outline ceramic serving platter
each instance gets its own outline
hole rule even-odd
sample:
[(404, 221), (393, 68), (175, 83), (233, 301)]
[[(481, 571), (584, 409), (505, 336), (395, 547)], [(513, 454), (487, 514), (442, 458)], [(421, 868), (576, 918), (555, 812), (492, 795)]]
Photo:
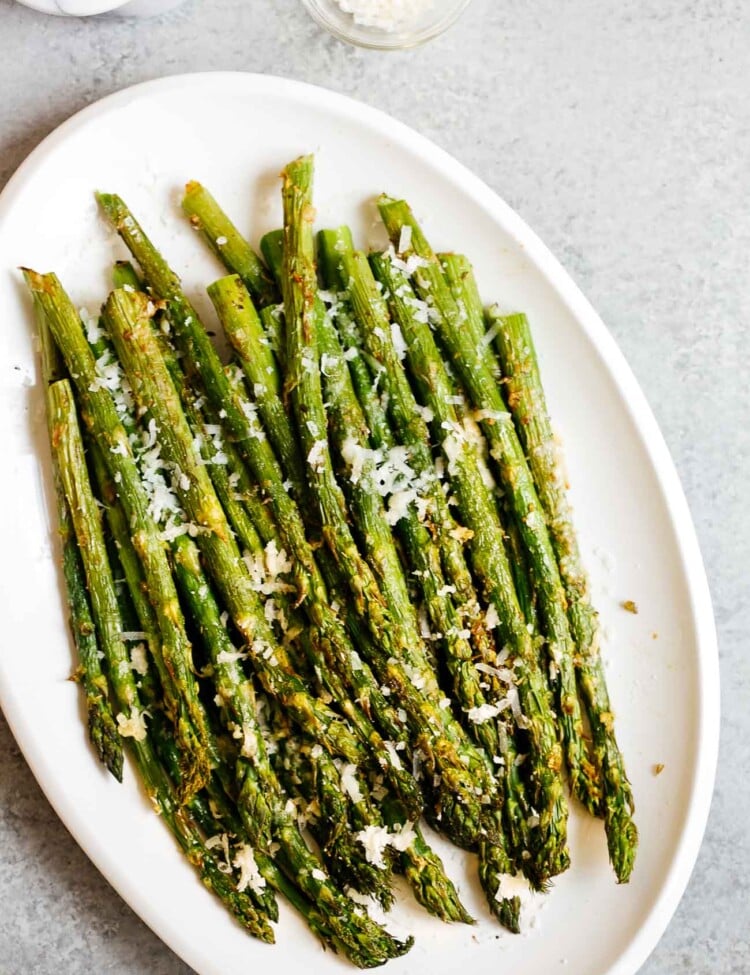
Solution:
[[(181, 187), (192, 177), (205, 183), (254, 242), (281, 222), (278, 173), (286, 161), (308, 150), (317, 153), (316, 203), (319, 227), (349, 222), (361, 246), (383, 242), (373, 198), (382, 190), (409, 198), (436, 248), (464, 251), (474, 261), (483, 297), (530, 315), (554, 421), (564, 444), (581, 541), (601, 617), (608, 677), (621, 742), (636, 795), (641, 848), (631, 884), (618, 887), (608, 866), (603, 827), (575, 811), (571, 824), (572, 868), (532, 911), (533, 921), (522, 936), (507, 935), (487, 916), (471, 857), (435, 841), (477, 922), (474, 927), (443, 925), (420, 910), (403, 890), (387, 923), (395, 933), (413, 932), (417, 942), (408, 957), (388, 964), (391, 975), (449, 975), (467, 967), (476, 975), (523, 971), (524, 975), (634, 975), (656, 943), (680, 899), (697, 854), (710, 802), (718, 739), (718, 667), (712, 611), (702, 563), (686, 502), (661, 434), (633, 375), (604, 325), (556, 260), (516, 214), (484, 184), (428, 140), (387, 116), (329, 91), (271, 77), (227, 73), (178, 77), (148, 83), (108, 97), (66, 122), (32, 153), (0, 196), (0, 505), (4, 525), (0, 565), (3, 635), (0, 657), (0, 703), (30, 767), (65, 825), (107, 879), (152, 929), (201, 975), (240, 975), (270, 964), (278, 975), (308, 970), (324, 975), (347, 971), (347, 962), (323, 950), (292, 911), (283, 906), (275, 948), (263, 946), (245, 935), (196, 879), (137, 785), (130, 767), (121, 787), (98, 766), (86, 741), (78, 689), (67, 680), (73, 666), (58, 565), (42, 404), (29, 309), (16, 266), (57, 271), (78, 305), (95, 311), (108, 289), (110, 265), (124, 251), (97, 213), (92, 191), (97, 188), (121, 193), (186, 282), (186, 290), (211, 321), (204, 287), (222, 271), (178, 212)], [(637, 616), (621, 609), (624, 599), (637, 602)]]

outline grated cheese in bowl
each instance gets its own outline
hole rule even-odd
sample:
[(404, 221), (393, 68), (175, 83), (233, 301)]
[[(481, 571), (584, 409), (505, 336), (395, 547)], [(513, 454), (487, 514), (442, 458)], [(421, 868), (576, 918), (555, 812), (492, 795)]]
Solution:
[(374, 27), (384, 31), (391, 32), (412, 25), (417, 18), (434, 6), (434, 0), (337, 0), (338, 4), (344, 12), (350, 13), (358, 25), (369, 27)]
[(402, 49), (417, 46), (437, 36), (451, 26), (471, 0), (301, 0), (316, 21), (339, 39), (354, 44), (375, 49)]

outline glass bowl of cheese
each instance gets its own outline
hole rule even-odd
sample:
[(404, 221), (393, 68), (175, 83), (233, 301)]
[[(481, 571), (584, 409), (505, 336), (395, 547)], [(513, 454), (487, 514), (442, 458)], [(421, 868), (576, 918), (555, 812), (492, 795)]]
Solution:
[(438, 36), (454, 23), (472, 0), (302, 0), (303, 4), (318, 23), (339, 39), (366, 48), (386, 50), (406, 49), (420, 45)]

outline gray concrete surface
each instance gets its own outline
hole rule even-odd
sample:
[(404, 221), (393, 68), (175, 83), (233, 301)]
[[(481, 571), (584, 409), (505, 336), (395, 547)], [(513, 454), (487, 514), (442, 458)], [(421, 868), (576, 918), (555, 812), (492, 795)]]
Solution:
[[(419, 51), (387, 56), (350, 49), (325, 35), (309, 19), (298, 0), (191, 0), (173, 14), (149, 23), (109, 18), (84, 21), (47, 18), (5, 0), (0, 0), (0, 187), (39, 140), (70, 114), (101, 96), (137, 81), (191, 70), (240, 69), (285, 75), (335, 88), (389, 111), (433, 139), (471, 167), (519, 211), (565, 264), (613, 331), (645, 389), (677, 462), (698, 528), (714, 596), (723, 665), (723, 726), (720, 768), (708, 831), (688, 893), (643, 975), (743, 975), (750, 970), (750, 837), (745, 816), (750, 804), (750, 709), (745, 707), (750, 680), (748, 574), (750, 523), (745, 497), (750, 477), (750, 273), (750, 217), (747, 174), (750, 155), (750, 6), (736, 0), (478, 0), (451, 33)], [(85, 973), (186, 975), (187, 970), (128, 909), (89, 863), (49, 808), (5, 726), (0, 722), (0, 969), (7, 975), (81, 975)]]

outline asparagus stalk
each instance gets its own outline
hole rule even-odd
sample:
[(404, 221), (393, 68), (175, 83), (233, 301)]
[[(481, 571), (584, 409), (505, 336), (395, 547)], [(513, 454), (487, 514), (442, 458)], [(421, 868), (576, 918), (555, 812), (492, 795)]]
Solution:
[[(434, 674), (423, 652), (401, 567), (374, 482), (374, 464), (365, 451), (368, 432), (337, 337), (315, 294), (312, 235), (310, 223), (312, 163), (308, 157), (291, 164), (286, 170), (283, 195), (285, 206), (284, 274), (282, 280), (289, 339), (286, 358), (291, 368), (287, 385), (297, 397), (298, 424), (311, 453), (322, 443), (321, 460), (315, 480), (326, 525), (336, 532), (333, 552), (356, 552), (355, 544), (346, 527), (344, 499), (335, 480), (327, 444), (317, 439), (326, 427), (318, 360), (321, 353), (326, 356), (327, 388), (332, 431), (342, 455), (355, 450), (361, 461), (361, 484), (353, 475), (351, 493), (354, 513), (368, 556), (377, 573), (377, 583), (373, 578), (372, 589), (375, 593), (378, 582), (385, 599), (387, 616), (381, 626), (390, 618), (396, 625), (401, 655), (419, 676), (424, 692), (439, 707), (440, 692)], [(497, 903), (496, 898), (501, 875), (513, 870), (496, 820), (490, 840), (479, 839), (481, 865), (480, 875), (486, 888), (491, 883), (488, 901), (507, 925), (517, 931), (520, 901)], [(449, 715), (440, 714), (454, 745), (469, 754), (464, 737)], [(473, 764), (474, 775), (483, 773), (485, 794), (491, 804), (495, 789), (480, 756)], [(369, 621), (381, 609), (376, 599), (366, 604)], [(357, 582), (365, 582), (365, 572), (360, 568)], [(365, 587), (354, 595), (367, 598)], [(326, 512), (326, 497), (335, 498)], [(453, 815), (449, 804), (440, 813)]]
[(240, 747), (235, 766), (235, 775), (238, 789), (237, 806), (253, 847), (267, 845), (271, 814), (268, 796), (275, 784), (268, 781), (268, 764), (265, 758), (265, 746), (256, 718), (255, 694), (251, 681), (246, 678), (238, 661), (245, 655), (236, 649), (229, 636), (210, 586), (202, 570), (198, 548), (189, 537), (182, 535), (173, 541), (173, 557), (176, 579), (209, 654), (224, 726), (240, 741)]
[[(447, 508), (443, 491), (435, 475), (429, 445), (429, 431), (408, 382), (394, 344), (388, 338), (393, 334), (387, 308), (365, 259), (354, 253), (347, 227), (322, 232), (320, 236), (324, 269), (330, 283), (346, 289), (372, 355), (392, 414), (392, 429), (401, 432), (410, 450), (409, 459), (425, 485), (432, 523), (427, 534), (412, 507), (400, 523), (402, 535), (419, 583), (432, 627), (444, 636), (448, 664), (461, 707), (468, 710), (486, 703), (473, 662), (472, 648), (463, 635), (464, 627), (470, 626), (471, 639), (482, 661), (491, 667), (495, 664), (496, 652), (480, 614), (474, 587), (458, 535), (462, 535)], [(502, 756), (501, 773), (504, 787), (506, 823), (512, 850), (518, 856), (530, 847), (527, 823), (530, 813), (516, 764), (517, 753), (512, 732), (500, 719), (500, 723), (468, 724), (491, 756)], [(362, 403), (367, 403), (369, 427), (376, 447), (392, 447), (395, 439), (379, 397), (372, 394), (373, 380), (362, 355), (349, 358), (350, 370)], [(346, 324), (350, 347), (356, 348), (361, 338), (345, 314), (336, 316)], [(440, 558), (446, 547), (452, 550), (443, 574)], [(494, 685), (495, 697), (502, 696)]]
[(163, 667), (170, 679), (165, 685), (168, 707), (181, 748), (184, 773), (182, 780), (183, 800), (198, 791), (209, 775), (210, 761), (207, 732), (193, 672), (191, 651), (165, 551), (165, 546), (149, 510), (149, 503), (132, 452), (128, 436), (119, 417), (115, 401), (99, 375), (96, 362), (85, 338), (80, 318), (56, 277), (25, 270), (26, 282), (44, 312), (52, 334), (78, 390), (83, 417), (93, 438), (101, 447), (131, 528), (132, 539), (143, 565), (144, 573), (159, 624)]
[[(320, 848), (321, 853), (332, 876), (340, 886), (352, 888), (360, 893), (374, 897), (388, 910), (393, 903), (392, 872), (387, 866), (382, 870), (367, 861), (363, 847), (357, 841), (349, 823), (349, 800), (342, 776), (329, 756), (313, 743), (295, 736), (289, 724), (277, 709), (272, 709), (272, 729), (278, 750), (274, 759), (274, 766), (286, 791), (298, 799), (305, 809), (308, 825)], [(358, 782), (353, 766), (344, 766), (348, 790), (361, 788), (361, 776)], [(349, 784), (352, 778), (356, 786)]]
[[(271, 503), (286, 548), (295, 558), (296, 579), (301, 603), (315, 587), (310, 611), (318, 612), (327, 597), (295, 504), (285, 491), (279, 467), (252, 412), (252, 403), (239, 401), (194, 310), (183, 294), (179, 281), (150, 242), (118, 196), (99, 194), (100, 203), (136, 258), (152, 291), (167, 302), (170, 321), (188, 370), (200, 378), (214, 409), (224, 411), (227, 427)], [(478, 801), (463, 765), (453, 745), (441, 738), (435, 742), (430, 722), (441, 715), (420, 713), (422, 699), (399, 663), (385, 647), (379, 646), (379, 679), (394, 688), (413, 716), (412, 731), (429, 761), (438, 761), (452, 774), (442, 776), (444, 803), (442, 812), (445, 825), (452, 824), (452, 835), (467, 845), (475, 840), (478, 829)], [(415, 805), (415, 795), (408, 796), (408, 779), (404, 770), (391, 765), (388, 772), (407, 804)], [(352, 671), (351, 658), (338, 641), (329, 640), (328, 647), (337, 654), (339, 665)], [(454, 801), (457, 788), (463, 791), (466, 802)]]
[(507, 391), (507, 399), (535, 481), (568, 600), (568, 613), (572, 634), (579, 651), (576, 659), (578, 681), (592, 733), (595, 759), (603, 774), (601, 813), (604, 817), (610, 856), (619, 882), (627, 882), (632, 871), (638, 839), (632, 816), (634, 808), (632, 793), (614, 731), (613, 718), (599, 646), (597, 615), (590, 601), (588, 580), (582, 561), (563, 475), (558, 464), (558, 450), (549, 416), (531, 332), (525, 314), (503, 316), (494, 308), (489, 317), (490, 329), (495, 332)]
[[(604, 817), (611, 859), (619, 882), (626, 882), (632, 870), (637, 842), (637, 829), (632, 821), (633, 803), (632, 794), (612, 725), (610, 704), (598, 647), (596, 613), (589, 600), (587, 578), (580, 556), (565, 484), (557, 465), (557, 453), (532, 338), (526, 316), (502, 316), (496, 309), (490, 313), (489, 330), (485, 333), (483, 308), (471, 265), (464, 256), (451, 254), (440, 256), (442, 268), (455, 299), (467, 314), (477, 347), (485, 350), (485, 361), (498, 379), (502, 371), (508, 392), (507, 401), (543, 507), (550, 537), (568, 600), (568, 616), (572, 635), (578, 649), (575, 659), (577, 682), (583, 699), (593, 736), (593, 758), (601, 777), (602, 798), (599, 813)], [(517, 529), (509, 531), (511, 547), (515, 547), (519, 565), (525, 560)], [(535, 619), (535, 608), (526, 583), (526, 591), (518, 590), (527, 599), (527, 620)], [(494, 336), (501, 360), (499, 365), (490, 348), (489, 336)]]
[[(243, 825), (232, 802), (224, 791), (218, 774), (214, 773), (204, 792), (200, 793), (191, 800), (190, 811), (207, 837), (221, 839), (225, 833), (229, 841), (234, 841), (235, 848), (241, 848), (247, 841)], [(348, 946), (339, 940), (326, 922), (324, 913), (308, 900), (280, 870), (269, 856), (256, 850), (255, 858), (261, 874), (271, 889), (282, 894), (305, 919), (311, 930), (324, 944), (328, 943), (333, 950), (348, 953)], [(158, 755), (174, 781), (179, 782), (179, 757), (173, 740), (159, 720), (153, 720), (150, 730)]]
[[(367, 749), (385, 772), (392, 786), (416, 817), (421, 810), (421, 797), (412, 776), (394, 761), (392, 751), (377, 730), (369, 713), (391, 738), (399, 739), (403, 733), (403, 724), (377, 684), (369, 668), (350, 646), (340, 623), (328, 603), (318, 602), (318, 612), (312, 613), (312, 600), (305, 603), (312, 625), (308, 632), (295, 604), (282, 585), (274, 597), (275, 604), (270, 614), (286, 621), (286, 640), (294, 633), (305, 634), (304, 648), (319, 683), (334, 699)], [(225, 440), (223, 447), (228, 465), (210, 464), (212, 481), (239, 543), (256, 565), (262, 565), (272, 547), (280, 555), (286, 554), (278, 548), (279, 533), (266, 507), (260, 499), (231, 443)], [(205, 431), (194, 397), (183, 384), (182, 399), (194, 436)], [(204, 462), (210, 463), (207, 438), (202, 438)], [(256, 524), (262, 533), (262, 542), (256, 530)], [(293, 646), (286, 644), (290, 655)], [(298, 671), (297, 658), (293, 662)]]
[[(426, 527), (420, 519), (416, 496), (399, 519), (404, 543), (422, 590), (428, 613), (443, 635), (447, 652), (445, 660), (459, 705), (469, 714), (487, 706), (479, 673), (475, 668), (472, 651), (450, 595), (456, 587), (445, 585), (438, 552)], [(336, 334), (326, 319), (320, 332), (322, 347), (327, 357), (327, 394), (334, 438), (338, 437), (340, 450), (344, 453), (354, 437), (361, 453), (367, 440), (368, 432)], [(506, 845), (499, 808), (491, 808), (486, 815), (489, 838), (479, 842), (480, 878), (490, 906), (501, 922), (514, 931), (519, 931), (520, 900), (497, 897), (503, 875), (515, 873)], [(496, 722), (469, 723), (474, 740), (486, 750), (481, 754), (492, 756), (497, 760), (503, 747)], [(517, 787), (508, 797), (508, 815), (512, 822), (511, 836), (516, 844), (521, 833), (525, 850), (528, 845), (526, 818), (521, 814), (517, 796), (521, 790)], [(324, 262), (329, 276), (338, 256), (340, 238), (334, 233), (322, 232), (323, 251), (328, 251)], [(366, 461), (362, 466), (360, 507), (372, 509), (371, 498), (378, 498), (374, 480), (367, 481), (368, 470)], [(371, 526), (378, 523), (386, 525), (382, 513), (375, 512), (368, 520), (364, 520), (368, 534), (377, 534)], [(421, 490), (435, 480), (431, 465), (419, 483)], [(418, 663), (422, 673), (431, 673), (423, 656)], [(377, 425), (386, 437), (387, 423), (379, 421)], [(507, 735), (502, 735), (503, 744), (508, 751)], [(387, 317), (383, 325), (389, 331)]]
[[(205, 790), (190, 799), (182, 810), (206, 836), (205, 849), (209, 852), (209, 889), (218, 889), (220, 897), (234, 914), (249, 900), (264, 920), (274, 922), (278, 920), (278, 908), (272, 887), (256, 888), (242, 885), (242, 873), (236, 870), (235, 861), (239, 862), (244, 844), (249, 842), (247, 835), (238, 833), (236, 843), (220, 843), (226, 862), (220, 865), (214, 850), (222, 829), (215, 829)], [(162, 706), (161, 685), (153, 666), (154, 661), (147, 658), (138, 661), (132, 653), (134, 671), (138, 674), (137, 686), (142, 707), (149, 713), (148, 731), (149, 741), (173, 788), (179, 783), (179, 752)], [(122, 621), (127, 630), (138, 630), (140, 618), (133, 602), (127, 578), (122, 578), (124, 570), (114, 536), (110, 533), (106, 540)], [(273, 931), (266, 924), (263, 939), (273, 941)], [(212, 778), (206, 787), (211, 789)], [(116, 501), (114, 506), (121, 511)]]
[(484, 347), (476, 343), (467, 313), (462, 313), (445, 280), (439, 262), (406, 203), (381, 196), (379, 203), (380, 213), (392, 242), (399, 246), (403, 232), (407, 233), (408, 245), (403, 248), (402, 259), (417, 258), (417, 265), (412, 279), (420, 299), (430, 302), (435, 326), (482, 420), (482, 425), (525, 546), (529, 553), (548, 642), (550, 665), (556, 689), (567, 764), (573, 793), (594, 813), (600, 802), (599, 777), (589, 758), (584, 737), (574, 669), (575, 650), (567, 618), (567, 599), (545, 523), (541, 505), (509, 412), (487, 363)]
[(296, 440), (288, 420), (281, 396), (281, 380), (270, 344), (246, 287), (238, 275), (231, 275), (209, 285), (208, 292), (229, 341), (237, 354), (238, 360), (252, 389), (263, 424), (293, 486), (296, 498), (302, 502), (305, 497), (305, 475)]
[(131, 289), (134, 291), (143, 291), (143, 286), (138, 275), (130, 261), (120, 260), (113, 265), (112, 275), (113, 285), (115, 289), (123, 288), (126, 290)]
[(62, 562), (69, 612), (69, 623), (79, 663), (73, 678), (81, 685), (85, 695), (89, 738), (100, 760), (118, 781), (122, 781), (123, 767), (122, 741), (117, 729), (108, 695), (108, 681), (101, 668), (99, 657), (99, 647), (87, 592), (84, 572), (62, 481), (54, 443), (55, 431), (52, 423), (53, 409), (51, 385), (63, 377), (64, 369), (41, 308), (35, 303), (41, 351), (42, 374), (45, 390), (47, 420), (53, 459), (53, 475), (57, 509), (59, 535), (62, 549)]
[(327, 424), (320, 377), (319, 331), (323, 317), (321, 304), (316, 302), (317, 284), (315, 273), (312, 225), (312, 157), (304, 157), (288, 165), (283, 174), (284, 231), (285, 239), (282, 282), (286, 327), (286, 361), (285, 394), (290, 396), (295, 411), (300, 439), (307, 462), (307, 475), (310, 489), (319, 499), (325, 541), (349, 582), (357, 611), (380, 630), (390, 622), (385, 602), (368, 565), (359, 552), (348, 525), (348, 516), (343, 495), (335, 478), (326, 434)]
[[(430, 415), (417, 404), (393, 341), (388, 312), (365, 256), (354, 252), (349, 228), (341, 227), (334, 231), (324, 231), (321, 237), (323, 263), (329, 275), (336, 275), (339, 285), (348, 295), (357, 324), (344, 315), (337, 316), (337, 323), (350, 348), (357, 348), (361, 340), (359, 329), (366, 335), (365, 355), (352, 357), (349, 362), (373, 432), (380, 430), (381, 438), (389, 423), (382, 420), (382, 407), (376, 391), (381, 384), (387, 398), (391, 427), (410, 451), (410, 462), (418, 475), (426, 484), (425, 495), (429, 503), (430, 530), (439, 546), (447, 582), (456, 587), (456, 601), (464, 626), (472, 630), (472, 638), (483, 658), (488, 659), (494, 651), (477, 598), (473, 579), (466, 563), (464, 544), (468, 533), (452, 516), (435, 473), (430, 448), (430, 434), (425, 417)], [(365, 358), (372, 364), (374, 375), (369, 374)]]
[[(450, 879), (446, 874), (441, 860), (425, 841), (418, 824), (413, 826), (418, 839), (400, 855), (403, 869), (418, 901), (431, 913), (445, 921), (463, 921), (468, 923), (472, 920), (466, 912)], [(246, 511), (237, 501), (227, 503), (219, 492), (238, 538), (246, 549), (257, 553), (258, 537)], [(368, 825), (381, 826), (382, 822), (376, 808), (363, 796), (359, 803), (354, 803), (355, 808), (359, 805), (363, 809), (359, 817), (359, 830)], [(338, 702), (343, 702), (347, 714), (350, 705), (345, 688), (330, 679), (331, 672), (327, 671), (329, 679), (320, 682)], [(396, 824), (403, 826), (408, 819), (402, 802), (391, 798), (388, 806), (393, 812), (386, 824), (392, 829)], [(300, 639), (307, 647), (306, 654), (317, 672), (322, 673), (317, 663), (319, 651), (313, 651), (309, 644), (316, 641), (316, 630), (308, 629), (301, 632)], [(294, 611), (281, 593), (277, 597), (291, 628), (303, 628), (295, 622)], [(361, 714), (356, 710), (350, 719), (355, 724), (363, 725)], [(275, 527), (271, 526), (270, 533), (265, 536), (268, 542), (276, 538)], [(335, 857), (336, 845), (332, 836), (328, 846)], [(308, 752), (314, 766), (313, 746)], [(330, 781), (330, 774), (327, 778), (321, 774), (321, 781)], [(365, 794), (365, 789), (360, 777), (360, 789)], [(337, 875), (335, 868), (329, 862), (329, 868)], [(327, 757), (317, 749), (320, 759)], [(375, 734), (374, 729), (368, 732), (370, 737)], [(297, 663), (297, 669), (302, 672), (301, 666)], [(257, 512), (257, 501), (253, 511)], [(261, 504), (261, 511), (267, 511)]]
[(346, 725), (324, 705), (310, 696), (291, 668), (283, 648), (277, 645), (247, 567), (242, 559), (204, 463), (196, 453), (192, 435), (151, 324), (153, 307), (143, 294), (120, 291), (113, 292), (105, 306), (104, 317), (139, 406), (152, 417), (158, 431), (165, 458), (179, 470), (177, 490), (187, 521), (195, 526), (199, 546), (206, 560), (208, 569), (239, 631), (247, 641), (249, 654), (267, 692), (282, 701), (298, 723), (326, 748), (353, 761), (361, 760), (361, 749)]
[[(424, 678), (422, 691), (437, 702), (442, 696), (419, 633), (416, 616), (409, 595), (402, 565), (389, 526), (389, 518), (375, 484), (375, 461), (368, 449), (369, 432), (366, 421), (351, 382), (347, 366), (335, 327), (317, 297), (316, 302), (317, 336), (320, 354), (326, 364), (321, 388), (326, 387), (328, 418), (332, 437), (340, 455), (351, 457), (346, 461), (350, 474), (348, 486), (352, 512), (366, 556), (395, 623), (403, 633), (404, 656), (410, 666), (417, 668)], [(263, 237), (262, 246), (272, 270), (281, 278), (283, 259), (283, 232), (274, 232)], [(352, 455), (356, 456), (357, 475), (352, 476)]]
[(469, 331), (475, 347), (475, 354), (482, 355), (485, 366), (498, 382), (501, 378), (499, 363), (491, 350), (491, 341), (487, 339), (484, 316), (484, 309), (475, 276), (471, 264), (464, 255), (453, 253), (437, 254), (439, 263), (447, 285), (456, 304), (465, 326)]
[[(282, 281), (287, 339), (287, 370), (285, 388), (293, 401), (303, 450), (307, 454), (309, 483), (319, 500), (325, 542), (348, 579), (355, 607), (379, 643), (380, 675), (397, 693), (415, 733), (423, 735), (422, 751), (441, 777), (440, 807), (445, 828), (456, 841), (473, 847), (481, 834), (481, 804), (474, 789), (479, 789), (485, 802), (491, 801), (495, 786), (476, 752), (457, 726), (438, 704), (418, 691), (403, 662), (417, 664), (416, 650), (410, 643), (398, 617), (387, 602), (367, 561), (361, 556), (348, 524), (345, 500), (335, 477), (326, 434), (327, 423), (321, 388), (319, 338), (321, 328), (325, 328), (325, 313), (317, 296), (312, 225), (312, 157), (302, 157), (288, 165), (283, 173), (282, 198), (284, 206), (284, 272)], [(418, 683), (426, 686), (429, 677), (425, 668), (418, 668)], [(431, 737), (424, 741), (424, 728), (428, 729)]]
[[(255, 771), (242, 751), (255, 755), (263, 745), (255, 719), (253, 689), (247, 687), (236, 660), (237, 654), (227, 634), (207, 581), (200, 567), (194, 543), (185, 536), (179, 536), (173, 543), (176, 575), (203, 640), (209, 648), (217, 673), (217, 688), (225, 713), (225, 722), (242, 737), (242, 750), (234, 763), (238, 805), (242, 806), (245, 836), (255, 844), (265, 839), (270, 818), (267, 806), (258, 790)], [(153, 609), (146, 595), (144, 582), (136, 554), (129, 537), (127, 522), (100, 454), (95, 445), (90, 446), (100, 495), (104, 501), (106, 517), (127, 585), (133, 610), (151, 648), (151, 659), (158, 662), (159, 654), (154, 652), (154, 641), (158, 639), (158, 630)], [(274, 921), (278, 911), (268, 891), (262, 890), (250, 893)], [(142, 683), (150, 685), (149, 707), (153, 716), (159, 703), (153, 688), (153, 675), (149, 674)], [(179, 755), (174, 741), (170, 739), (175, 758)], [(159, 749), (163, 761), (164, 744)], [(159, 733), (164, 737), (163, 727)]]
[[(428, 912), (446, 922), (475, 923), (464, 907), (453, 883), (447, 875), (442, 861), (426, 841), (419, 823), (413, 823), (415, 838), (407, 848), (399, 853), (400, 865), (416, 899)], [(390, 795), (382, 800), (382, 820), (391, 832), (398, 828), (403, 829), (407, 821), (402, 805)], [(379, 818), (372, 814), (371, 821), (377, 822)]]
[[(397, 522), (431, 619), (443, 636), (446, 651), (445, 662), (458, 703), (467, 714), (488, 704), (482, 689), (480, 672), (474, 667), (473, 652), (451, 597), (454, 587), (446, 585), (442, 572), (438, 550), (419, 514), (416, 495)], [(361, 457), (367, 458), (368, 431), (334, 327), (326, 316), (320, 327), (321, 348), (326, 357), (326, 388), (332, 432), (341, 453), (346, 454), (354, 441)], [(382, 551), (391, 549), (395, 567), (390, 574), (403, 576), (374, 480), (372, 461), (358, 462), (357, 482), (351, 488), (355, 514), (359, 518), (373, 564), (379, 565)], [(517, 930), (519, 903), (507, 904), (496, 899), (500, 874), (513, 873), (514, 869), (508, 854), (501, 824), (493, 810), (489, 815), (494, 824), (490, 831), (495, 840), (480, 843), (480, 874), (488, 891), (488, 903), (513, 930)], [(496, 722), (468, 723), (476, 742), (485, 750), (482, 754), (498, 757), (503, 749)], [(441, 693), (426, 657), (422, 656), (415, 662), (426, 681), (431, 679), (437, 696)], [(523, 834), (526, 849), (525, 819), (510, 810), (509, 814)], [(402, 595), (397, 589), (390, 597), (395, 605)], [(321, 234), (324, 250), (333, 237)], [(406, 605), (411, 605), (403, 580), (403, 599)], [(508, 803), (512, 806), (517, 796), (513, 792)], [(381, 575), (390, 568), (386, 563)], [(385, 433), (392, 448), (392, 438)], [(384, 529), (388, 538), (381, 538)], [(325, 262), (330, 269), (331, 258)]]
[(198, 182), (192, 181), (186, 185), (182, 206), (194, 229), (200, 232), (212, 250), (229, 271), (238, 275), (249, 292), (261, 307), (275, 304), (278, 300), (275, 284), (262, 262), (207, 189)]
[[(288, 731), (277, 724), (274, 729), (281, 740), (280, 763), (283, 769), (279, 773), (292, 790), (306, 786), (306, 798), (318, 799), (318, 821), (312, 832), (323, 835), (319, 838), (326, 854), (338, 862), (341, 883), (349, 875), (348, 883), (363, 893), (370, 892), (387, 907), (392, 899), (389, 882), (391, 864), (396, 858), (417, 900), (431, 913), (447, 922), (474, 923), (460, 901), (455, 887), (445, 872), (442, 862), (426, 842), (418, 823), (410, 824), (402, 803), (390, 794), (383, 797), (382, 810), (375, 806), (367, 782), (351, 769), (342, 769), (341, 780), (333, 768), (321, 769), (317, 763), (327, 757), (319, 751), (297, 742), (288, 747)], [(352, 845), (352, 832), (365, 833), (368, 828), (381, 829), (385, 825), (394, 836), (407, 827), (415, 837), (406, 848), (397, 852), (387, 846), (382, 867), (376, 867), (367, 862), (360, 862), (365, 850), (358, 839)], [(344, 773), (347, 779), (347, 788), (343, 791)]]
[[(384, 718), (392, 713), (368, 666), (353, 666), (352, 648), (335, 614), (330, 611), (327, 593), (310, 546), (298, 508), (286, 489), (283, 474), (256, 416), (254, 404), (242, 396), (225, 371), (203, 325), (182, 291), (179, 280), (150, 241), (120, 198), (109, 194), (98, 194), (99, 202), (138, 262), (150, 289), (167, 304), (169, 320), (189, 377), (198, 379), (209, 401), (216, 420), (222, 420), (256, 483), (269, 503), (284, 549), (291, 555), (298, 603), (304, 606), (324, 638), (323, 642), (336, 666), (352, 688), (364, 711), (370, 708), (387, 734)], [(416, 815), (421, 808), (422, 801), (418, 785), (404, 769), (398, 767), (378, 736), (369, 741), (397, 794)], [(398, 741), (403, 737), (403, 730), (391, 736)]]
[[(562, 756), (545, 680), (515, 592), (511, 570), (504, 549), (504, 535), (495, 504), (483, 479), (472, 444), (466, 438), (452, 402), (453, 390), (428, 325), (421, 316), (421, 310), (406, 277), (387, 256), (373, 255), (371, 259), (375, 275), (385, 288), (393, 318), (401, 327), (407, 346), (407, 360), (425, 402), (434, 415), (435, 423), (444, 435), (442, 446), (461, 515), (472, 535), (468, 543), (474, 570), (498, 616), (498, 630), (512, 651), (518, 694), (533, 755), (530, 767), (532, 801), (540, 816), (534, 861), (538, 884), (566, 868), (569, 862), (566, 846), (567, 809), (562, 784)], [(380, 336), (363, 329), (365, 340), (369, 340), (373, 355), (383, 354)]]
[[(243, 854), (264, 869), (264, 878), (271, 877), (276, 888), (292, 894), (292, 901), (299, 904), (300, 897), (279, 884), (274, 865), (267, 861), (263, 852), (271, 838), (280, 844), (279, 857), (289, 876), (307, 896), (317, 898), (328, 910), (326, 927), (321, 926), (319, 915), (302, 902), (303, 912), (318, 933), (323, 935), (333, 947), (344, 951), (358, 964), (368, 967), (403, 952), (409, 946), (396, 941), (367, 919), (358, 918), (354, 905), (340, 894), (321, 870), (319, 863), (308, 850), (299, 834), (293, 818), (285, 807), (281, 790), (269, 764), (263, 740), (254, 717), (254, 699), (251, 685), (244, 679), (237, 661), (238, 653), (229, 640), (217, 606), (199, 563), (197, 548), (189, 538), (179, 535), (173, 543), (176, 573), (194, 620), (209, 651), (225, 722), (241, 743), (233, 783), (237, 807), (242, 819), (243, 830), (251, 845)], [(275, 915), (275, 904), (263, 887), (253, 893), (267, 914)], [(264, 826), (270, 823), (271, 835), (267, 837)]]
[(121, 710), (117, 715), (120, 735), (127, 738), (147, 792), (150, 798), (190, 862), (194, 865), (207, 887), (216, 893), (237, 919), (255, 936), (269, 942), (273, 942), (273, 933), (266, 919), (250, 900), (223, 877), (213, 856), (206, 847), (194, 821), (186, 809), (178, 804), (154, 753), (147, 735), (146, 712), (142, 709), (127, 650), (121, 638), (122, 621), (97, 507), (88, 477), (72, 391), (68, 382), (63, 380), (49, 387), (55, 448), (62, 480), (80, 549), (101, 646), (106, 658), (115, 697)]
[[(460, 254), (448, 253), (438, 255), (440, 265), (452, 295), (464, 320), (465, 327), (470, 330), (472, 340), (477, 353), (483, 354), (485, 367), (499, 383), (501, 379), (500, 364), (491, 349), (491, 334), (486, 332), (484, 310), (472, 266), (466, 257)], [(529, 561), (529, 554), (526, 550), (517, 525), (507, 505), (503, 505), (502, 513), (505, 518), (508, 552), (520, 605), (529, 624), (538, 629), (537, 603)]]

